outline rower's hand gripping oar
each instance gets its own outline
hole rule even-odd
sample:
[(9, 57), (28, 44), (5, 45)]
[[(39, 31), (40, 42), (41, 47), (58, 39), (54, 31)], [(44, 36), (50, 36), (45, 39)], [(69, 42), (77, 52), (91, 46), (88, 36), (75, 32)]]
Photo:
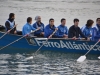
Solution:
[(31, 33), (27, 34), (16, 40), (3, 47), (1, 48), (0, 49), (1, 51), (3, 49), (16, 42), (29, 35), (30, 34), (35, 32), (39, 29), (37, 29), (31, 32)]
[(8, 33), (18, 25), (17, 23), (15, 26), (14, 24), (14, 27), (9, 30), (3, 35), (0, 37), (1, 40), (7, 33)]
[(45, 44), (46, 42), (47, 44), (48, 39), (52, 37), (52, 35), (54, 35), (55, 34), (57, 30), (55, 30), (46, 40), (38, 49), (38, 51), (37, 49), (33, 56), (26, 58), (26, 60), (33, 59), (34, 57), (37, 53)]
[(77, 59), (77, 62), (82, 62), (86, 59), (86, 55), (97, 45), (100, 41), (100, 38), (90, 49), (85, 55), (81, 56)]
[(54, 29), (56, 30), (47, 38), (50, 38), (55, 34), (58, 29)]

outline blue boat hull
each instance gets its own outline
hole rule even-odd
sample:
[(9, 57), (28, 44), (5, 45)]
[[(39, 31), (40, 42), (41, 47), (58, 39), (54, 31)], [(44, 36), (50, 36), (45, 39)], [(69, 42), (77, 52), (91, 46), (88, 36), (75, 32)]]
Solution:
[[(0, 53), (5, 53), (9, 54), (10, 53), (28, 53), (36, 51), (45, 41), (45, 44), (41, 49), (40, 51), (50, 51), (57, 52), (72, 53), (79, 53), (83, 54), (87, 52), (96, 42), (92, 41), (83, 41), (79, 40), (75, 41), (76, 40), (70, 40), (58, 38), (53, 38), (48, 40), (47, 42), (46, 41), (46, 38), (37, 38), (31, 37), (33, 38), (23, 38), (20, 40), (1, 50), (0, 49)], [(14, 35), (10, 34), (5, 35), (1, 40), (0, 38), (0, 48), (1, 48), (14, 41), (22, 37), (23, 36)], [(93, 50), (90, 51), (90, 54), (100, 54), (100, 43), (94, 47)], [(0, 32), (0, 36), (1, 36), (5, 33)]]

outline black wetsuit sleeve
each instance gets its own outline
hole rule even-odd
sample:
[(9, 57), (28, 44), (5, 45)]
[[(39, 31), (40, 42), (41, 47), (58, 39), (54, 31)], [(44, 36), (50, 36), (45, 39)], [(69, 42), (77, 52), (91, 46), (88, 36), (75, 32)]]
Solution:
[(7, 31), (10, 30), (10, 25), (8, 21), (6, 21), (5, 24)]
[(73, 38), (73, 31), (72, 33), (73, 29), (71, 28), (69, 28), (68, 34), (68, 38)]

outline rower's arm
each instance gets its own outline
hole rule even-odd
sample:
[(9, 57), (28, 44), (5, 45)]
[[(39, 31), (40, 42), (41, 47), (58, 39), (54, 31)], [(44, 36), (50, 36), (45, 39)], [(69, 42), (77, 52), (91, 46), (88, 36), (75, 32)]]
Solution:
[(6, 21), (5, 24), (7, 31), (10, 30), (10, 25), (8, 21)]
[(65, 34), (68, 35), (68, 28), (66, 26), (66, 30)]
[(31, 30), (35, 30), (37, 29), (32, 26), (31, 27)]
[(60, 32), (59, 27), (57, 33), (58, 38), (63, 38), (64, 35), (63, 34), (59, 34)]
[(82, 32), (80, 28), (79, 32), (80, 30), (80, 35), (87, 40), (87, 38)]
[(73, 31), (70, 27), (68, 33), (68, 38), (73, 38), (74, 36), (73, 35)]
[[(18, 30), (16, 28), (16, 27), (14, 27), (14, 31)], [(15, 26), (15, 22), (14, 20), (14, 24)]]
[(44, 31), (46, 39), (47, 38), (50, 36), (49, 31), (47, 27), (45, 27)]

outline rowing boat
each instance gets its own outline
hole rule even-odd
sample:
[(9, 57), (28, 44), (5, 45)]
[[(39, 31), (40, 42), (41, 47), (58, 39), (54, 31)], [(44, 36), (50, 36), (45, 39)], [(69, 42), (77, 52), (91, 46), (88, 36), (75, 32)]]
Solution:
[[(11, 53), (24, 53), (33, 52), (37, 50), (43, 43), (45, 43), (43, 47), (42, 47), (40, 51), (50, 51), (57, 52), (72, 53), (79, 53), (83, 54), (87, 52), (96, 42), (94, 41), (78, 40), (74, 40), (61, 38), (52, 38), (48, 39), (48, 40), (46, 43), (47, 38), (38, 38), (34, 36), (30, 37), (27, 37), (23, 38), (20, 40), (1, 50), (0, 49), (0, 53), (8, 53), (6, 54)], [(1, 48), (14, 41), (22, 37), (22, 35), (7, 34), (1, 39), (0, 40), (0, 48)], [(97, 45), (96, 45), (90, 53), (91, 54), (100, 54), (100, 43)], [(4, 35), (5, 32), (0, 31), (0, 36)]]

